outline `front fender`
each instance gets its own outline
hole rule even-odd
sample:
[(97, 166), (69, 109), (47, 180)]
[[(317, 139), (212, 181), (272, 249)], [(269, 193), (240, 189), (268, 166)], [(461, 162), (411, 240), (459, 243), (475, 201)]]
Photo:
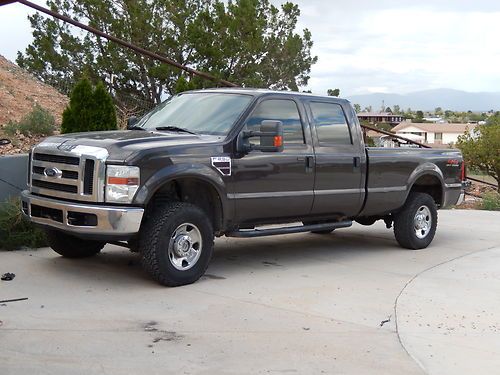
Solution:
[(154, 195), (156, 191), (167, 183), (174, 180), (184, 178), (193, 178), (201, 180), (211, 185), (218, 192), (222, 206), (224, 218), (229, 209), (227, 197), (227, 192), (226, 183), (218, 172), (207, 166), (200, 164), (181, 163), (168, 166), (161, 169), (156, 172), (141, 186), (136, 195), (134, 200), (134, 204), (141, 205), (146, 205)]

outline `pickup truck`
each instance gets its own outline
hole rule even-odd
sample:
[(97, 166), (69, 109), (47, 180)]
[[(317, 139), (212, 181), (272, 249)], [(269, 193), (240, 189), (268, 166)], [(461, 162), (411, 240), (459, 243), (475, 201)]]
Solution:
[(193, 283), (203, 275), (210, 261), (216, 236), (253, 237), (311, 231), (320, 235), (351, 226), (354, 221), (366, 226), (383, 219), (389, 229), (393, 224), (396, 241), (406, 249), (425, 249), (433, 240), (437, 224), (437, 210), (457, 203), (463, 196), (464, 164), (460, 151), (448, 149), (367, 148), (355, 111), (347, 100), (302, 93), (249, 89), (208, 89), (181, 93), (170, 98), (139, 119), (130, 117), (127, 130), (70, 134), (50, 137), (33, 148), (30, 154), (28, 190), (22, 192), (22, 212), (29, 219), (45, 228), (50, 247), (62, 256), (72, 258), (88, 257), (99, 253), (106, 243), (121, 245), (141, 254), (143, 268), (159, 283), (170, 287)]

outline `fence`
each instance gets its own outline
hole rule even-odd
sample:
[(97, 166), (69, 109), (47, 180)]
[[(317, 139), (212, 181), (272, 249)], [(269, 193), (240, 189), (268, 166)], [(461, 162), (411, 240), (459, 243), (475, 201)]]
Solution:
[(27, 178), (28, 154), (19, 154), (21, 155), (5, 156), (0, 157), (0, 203), (12, 197), (17, 197), (22, 190), (26, 189), (27, 183)]

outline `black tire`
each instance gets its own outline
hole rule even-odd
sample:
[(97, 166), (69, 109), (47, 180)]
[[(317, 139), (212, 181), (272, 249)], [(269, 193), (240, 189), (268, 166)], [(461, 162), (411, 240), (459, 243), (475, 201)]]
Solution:
[[(317, 230), (311, 231), (311, 233), (316, 234), (328, 234), (332, 233), (335, 229), (334, 227), (333, 229), (321, 230)], [(315, 221), (313, 222), (303, 222), (304, 225), (310, 225), (319, 224), (322, 222)]]
[[(205, 273), (213, 253), (214, 233), (211, 221), (201, 209), (189, 203), (173, 202), (156, 209), (146, 221), (141, 229), (139, 244), (143, 268), (158, 282), (163, 285), (172, 287), (190, 284), (196, 281)], [(184, 234), (189, 236), (190, 231), (197, 231), (197, 235), (192, 236), (201, 239), (198, 243), (198, 256), (190, 268), (182, 269), (176, 268), (175, 261), (183, 258), (174, 251), (181, 235), (176, 236), (177, 230), (185, 225), (187, 229)], [(190, 252), (195, 247), (197, 243), (189, 243)], [(183, 267), (187, 261), (180, 261), (177, 267)]]
[[(396, 240), (402, 247), (415, 250), (425, 248), (433, 241), (437, 226), (437, 208), (433, 199), (430, 195), (423, 193), (411, 193), (408, 198), (403, 207), (394, 217), (394, 232)], [(420, 213), (422, 219), (426, 221), (427, 223), (426, 229), (420, 229), (420, 225), (417, 221), (417, 213)], [(424, 206), (427, 210), (423, 209)], [(427, 222), (430, 219), (430, 223)]]
[(66, 258), (84, 258), (93, 256), (99, 253), (105, 245), (105, 242), (86, 240), (55, 230), (46, 230), (46, 236), (50, 247), (57, 253)]

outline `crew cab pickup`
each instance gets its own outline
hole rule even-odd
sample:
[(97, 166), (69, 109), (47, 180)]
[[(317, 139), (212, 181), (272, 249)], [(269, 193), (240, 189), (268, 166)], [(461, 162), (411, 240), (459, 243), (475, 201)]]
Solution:
[(95, 255), (108, 243), (123, 245), (141, 254), (143, 267), (161, 284), (175, 286), (193, 283), (204, 274), (212, 255), (215, 236), (252, 237), (311, 231), (320, 234), (351, 226), (354, 220), (366, 226), (383, 219), (389, 229), (393, 224), (396, 241), (406, 249), (425, 249), (433, 240), (437, 224), (437, 209), (456, 204), (463, 196), (464, 163), (460, 152), (452, 149), (366, 148), (355, 111), (347, 100), (310, 94), (251, 89), (208, 89), (182, 93), (172, 97), (139, 119), (129, 118), (128, 130), (70, 134), (50, 137), (33, 148), (29, 160), (29, 187), (22, 194), (22, 211), (29, 219), (45, 228), (50, 246), (62, 256), (76, 258)]

